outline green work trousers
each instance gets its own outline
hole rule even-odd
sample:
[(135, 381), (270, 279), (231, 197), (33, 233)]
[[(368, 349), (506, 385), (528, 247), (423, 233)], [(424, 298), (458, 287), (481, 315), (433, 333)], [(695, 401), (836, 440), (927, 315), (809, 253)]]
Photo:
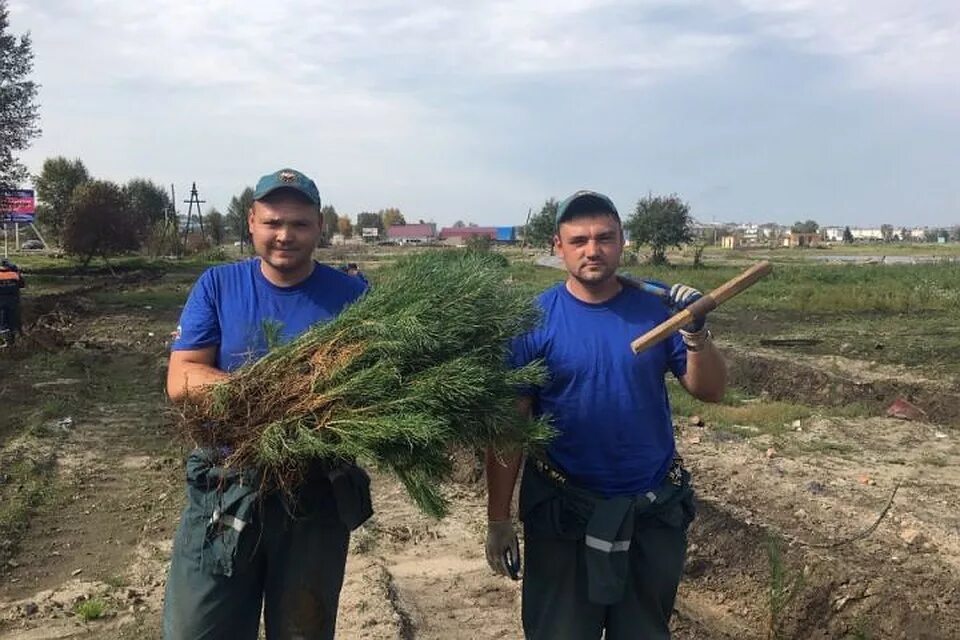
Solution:
[[(694, 516), (692, 489), (686, 489), (668, 503), (655, 505), (637, 516), (629, 553), (627, 578), (622, 601), (611, 605), (595, 604), (589, 600), (584, 528), (589, 517), (582, 504), (573, 506), (560, 489), (552, 499), (539, 502), (530, 512), (521, 513), (524, 523), (524, 573), (522, 589), (522, 619), (526, 640), (670, 640), (669, 624), (686, 556), (687, 529)], [(524, 483), (532, 472), (528, 466), (524, 476)]]
[[(255, 475), (227, 471), (212, 464), (205, 453), (193, 452), (187, 462), (188, 499), (174, 542), (165, 596), (163, 622), (164, 640), (257, 640), (262, 610), (268, 640), (333, 640), (340, 592), (343, 580), (350, 530), (340, 515), (333, 488), (326, 472), (312, 473), (291, 500), (274, 491), (261, 496)], [(361, 480), (355, 483), (355, 495), (365, 495), (369, 507), (369, 484), (361, 470)]]

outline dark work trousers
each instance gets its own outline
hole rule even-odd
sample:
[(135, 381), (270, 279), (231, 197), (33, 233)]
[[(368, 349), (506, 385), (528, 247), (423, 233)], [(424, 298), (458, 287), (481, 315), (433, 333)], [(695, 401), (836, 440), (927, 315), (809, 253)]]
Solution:
[[(187, 461), (188, 501), (175, 537), (165, 596), (163, 626), (165, 640), (257, 640), (262, 609), (268, 640), (330, 640), (334, 638), (339, 597), (343, 580), (350, 530), (339, 514), (331, 483), (325, 472), (310, 475), (292, 500), (275, 491), (260, 497), (256, 477), (214, 467), (203, 453), (194, 452)], [(369, 480), (356, 491), (364, 493), (369, 507)]]
[[(522, 592), (522, 620), (526, 640), (670, 640), (669, 624), (685, 560), (688, 528), (694, 513), (692, 489), (685, 488), (684, 492), (667, 503), (655, 506), (636, 517), (629, 553), (627, 578), (621, 602), (608, 605), (595, 604), (589, 600), (583, 527), (590, 514), (579, 508), (571, 508), (560, 491), (553, 499), (541, 502), (529, 513), (524, 514), (524, 573)], [(524, 483), (533, 472), (528, 466), (524, 473)]]
[(1, 338), (8, 346), (14, 343), (15, 335), (20, 332), (21, 328), (20, 323), (20, 307), (19, 292), (12, 293), (0, 293), (0, 334), (3, 334)]

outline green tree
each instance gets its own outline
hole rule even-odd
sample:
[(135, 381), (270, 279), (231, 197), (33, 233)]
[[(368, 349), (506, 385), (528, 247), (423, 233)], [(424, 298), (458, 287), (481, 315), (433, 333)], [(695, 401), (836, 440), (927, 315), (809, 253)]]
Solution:
[(27, 169), (17, 158), (16, 153), (27, 148), (32, 140), (40, 135), (38, 124), (39, 115), (37, 101), (38, 85), (29, 79), (33, 66), (32, 42), (28, 33), (18, 37), (8, 32), (9, 18), (6, 0), (0, 0), (0, 188), (16, 188), (28, 175)]
[(248, 215), (253, 203), (253, 196), (254, 192), (252, 188), (247, 187), (239, 194), (231, 198), (225, 218), (225, 226), (231, 236), (237, 238), (241, 243), (241, 253), (243, 250), (243, 245), (249, 242)]
[(338, 226), (338, 221), (339, 217), (334, 207), (330, 205), (322, 207), (320, 211), (322, 232), (322, 243), (329, 244), (332, 235), (337, 232)]
[(818, 232), (819, 226), (816, 221), (808, 219), (809, 220), (795, 222), (791, 229), (794, 233), (801, 233), (810, 234)]
[(453, 227), (454, 228), (462, 228), (466, 227), (466, 225), (462, 220), (458, 220), (454, 222)]
[(70, 200), (63, 226), (63, 248), (69, 254), (81, 257), (85, 267), (94, 256), (99, 255), (106, 261), (110, 255), (138, 249), (140, 245), (140, 234), (135, 217), (129, 214), (127, 201), (121, 187), (111, 182), (94, 180), (85, 183), (76, 188)]
[(894, 234), (894, 229), (892, 225), (888, 224), (882, 224), (880, 228), (883, 242), (892, 242)]
[(539, 213), (531, 216), (524, 231), (524, 242), (535, 247), (552, 247), (554, 237), (556, 229), (556, 218), (558, 203), (553, 197), (545, 201)]
[(388, 209), (383, 209), (378, 212), (381, 218), (381, 224), (383, 229), (389, 229), (389, 227), (397, 225), (405, 225), (406, 223), (404, 217), (398, 208), (386, 208)]
[(225, 216), (218, 211), (215, 207), (211, 207), (205, 217), (205, 232), (212, 243), (216, 246), (222, 245), (226, 236), (226, 229)]
[(37, 209), (38, 221), (58, 243), (62, 243), (61, 235), (70, 200), (76, 188), (90, 180), (89, 173), (80, 158), (70, 160), (62, 156), (45, 159), (40, 174), (33, 178), (40, 204)]
[(344, 215), (345, 216), (339, 216), (337, 222), (337, 232), (345, 238), (352, 238), (353, 226), (352, 222), (348, 216)]
[(843, 233), (843, 244), (853, 244), (855, 239), (851, 231), (849, 226), (846, 226)]
[(357, 231), (362, 237), (362, 229), (367, 228), (378, 228), (378, 237), (383, 237), (383, 226), (381, 217), (378, 213), (366, 212), (362, 212), (357, 215)]
[(692, 221), (688, 204), (675, 194), (663, 196), (649, 194), (638, 201), (634, 212), (624, 224), (624, 229), (630, 232), (632, 241), (637, 244), (649, 245), (652, 251), (650, 261), (654, 264), (667, 264), (666, 251), (669, 247), (679, 248), (684, 244), (691, 242), (693, 238)]
[(172, 202), (165, 188), (148, 179), (140, 178), (133, 178), (124, 187), (124, 192), (127, 199), (129, 210), (136, 215), (143, 218), (148, 226), (166, 221), (170, 215), (172, 208)]

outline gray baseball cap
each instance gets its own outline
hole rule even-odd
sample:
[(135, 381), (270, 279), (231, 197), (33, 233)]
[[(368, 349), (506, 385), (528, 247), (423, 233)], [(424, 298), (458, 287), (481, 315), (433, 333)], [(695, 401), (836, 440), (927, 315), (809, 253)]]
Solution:
[(556, 218), (556, 226), (578, 214), (599, 212), (608, 213), (614, 216), (619, 223), (620, 219), (618, 211), (610, 198), (603, 194), (589, 190), (579, 190), (561, 202), (558, 207)]

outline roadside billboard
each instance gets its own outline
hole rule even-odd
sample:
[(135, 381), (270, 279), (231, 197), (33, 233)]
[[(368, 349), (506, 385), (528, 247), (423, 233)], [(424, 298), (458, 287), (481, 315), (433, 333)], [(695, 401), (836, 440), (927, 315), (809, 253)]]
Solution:
[(30, 224), (34, 223), (35, 213), (35, 195), (33, 190), (27, 189), (20, 190), (0, 190), (0, 223), (25, 223)]

